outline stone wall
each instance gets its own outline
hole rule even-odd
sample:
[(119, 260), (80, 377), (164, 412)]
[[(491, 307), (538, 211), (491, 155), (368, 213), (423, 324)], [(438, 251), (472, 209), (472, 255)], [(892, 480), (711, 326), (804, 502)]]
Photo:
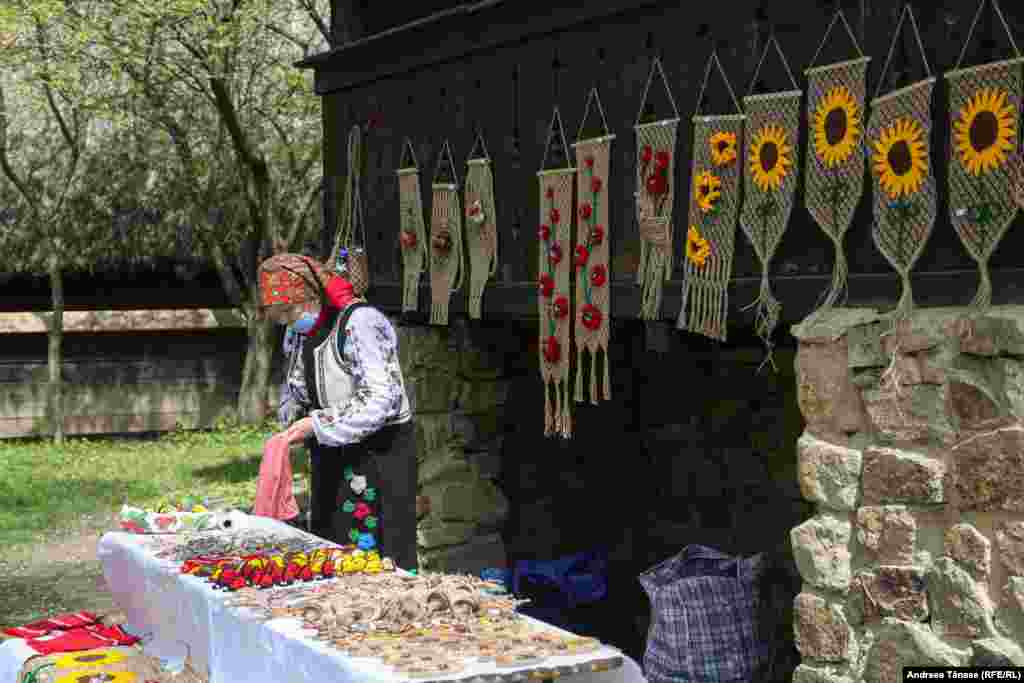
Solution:
[(792, 330), (800, 342), (796, 365), (800, 407), (808, 426), (798, 442), (799, 480), (803, 497), (816, 504), (817, 515), (791, 531), (793, 551), (804, 584), (794, 603), (796, 643), (803, 660), (793, 679), (798, 683), (898, 682), (903, 665), (1024, 664), (1024, 464), (1024, 307), (997, 307), (970, 322), (957, 308), (920, 310), (898, 328), (870, 309), (840, 309), (804, 322)]

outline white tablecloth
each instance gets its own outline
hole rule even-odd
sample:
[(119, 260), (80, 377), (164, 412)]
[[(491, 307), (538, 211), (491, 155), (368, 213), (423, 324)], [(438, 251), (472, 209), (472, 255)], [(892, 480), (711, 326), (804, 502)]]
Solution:
[[(189, 652), (196, 670), (209, 672), (210, 683), (236, 683), (242, 681), (286, 683), (316, 681), (393, 683), (403, 679), (373, 660), (351, 658), (304, 636), (298, 619), (280, 619), (264, 622), (248, 619), (223, 604), (230, 594), (213, 590), (203, 579), (179, 573), (180, 564), (159, 559), (147, 545), (146, 536), (111, 531), (100, 538), (98, 553), (107, 583), (117, 605), (127, 613), (127, 629), (143, 638), (147, 653), (164, 659), (179, 660)], [(578, 674), (558, 679), (573, 683), (646, 683), (638, 663), (608, 645), (596, 653), (548, 659), (542, 668), (554, 668), (621, 656), (624, 665), (606, 672)], [(493, 664), (475, 663), (450, 678), (457, 679), (500, 673)], [(249, 516), (246, 523), (261, 530), (284, 529), (293, 534), (296, 530), (270, 519)], [(503, 669), (505, 675), (516, 669)]]

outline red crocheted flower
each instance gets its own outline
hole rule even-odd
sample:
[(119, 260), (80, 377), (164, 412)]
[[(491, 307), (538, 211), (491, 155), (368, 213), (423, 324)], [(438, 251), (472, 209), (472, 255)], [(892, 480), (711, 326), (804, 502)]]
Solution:
[(603, 185), (602, 181), (600, 177), (593, 177), (591, 183), (591, 189), (594, 194), (600, 193)]
[(595, 246), (602, 244), (604, 239), (605, 233), (603, 226), (598, 225), (591, 228), (589, 235), (591, 244)]
[(561, 350), (559, 340), (553, 335), (547, 337), (543, 349), (543, 354), (545, 361), (551, 364), (557, 363), (560, 358), (560, 354)]
[(578, 269), (586, 266), (589, 259), (589, 251), (584, 245), (578, 245), (575, 250), (575, 265)]
[(553, 242), (549, 248), (548, 255), (549, 260), (553, 266), (557, 266), (561, 261), (563, 257), (563, 253), (561, 245), (557, 242)]
[(592, 214), (592, 206), (588, 203), (583, 203), (579, 209), (580, 216), (582, 220), (586, 220), (590, 218)]
[(585, 158), (585, 163), (588, 169), (589, 168), (593, 168), (594, 162), (594, 156), (590, 155)]
[(539, 286), (541, 292), (544, 297), (549, 298), (552, 296), (554, 290), (555, 284), (554, 280), (550, 274), (544, 274), (540, 277)]
[(553, 199), (554, 197), (554, 191), (553, 187), (548, 187), (546, 190), (545, 195), (547, 199)]
[(659, 169), (667, 168), (669, 162), (670, 156), (667, 151), (662, 150), (657, 152), (655, 159), (656, 159), (656, 164)]
[(653, 195), (660, 195), (666, 193), (668, 189), (667, 179), (664, 175), (659, 174), (648, 177), (646, 184), (647, 192)]
[(470, 206), (468, 210), (468, 216), (474, 216), (480, 213), (480, 207), (475, 204)]
[(558, 319), (563, 319), (568, 315), (569, 309), (569, 302), (567, 296), (559, 296), (554, 300), (553, 308), (554, 316)]
[(606, 266), (602, 264), (598, 264), (591, 269), (590, 280), (592, 285), (596, 287), (601, 287), (607, 282), (607, 270)]
[(550, 239), (551, 235), (551, 228), (547, 225), (541, 225), (539, 229), (538, 234), (540, 240), (546, 242)]
[(560, 211), (556, 208), (552, 208), (550, 211), (550, 219), (552, 224), (558, 224), (560, 220)]
[(644, 163), (648, 163), (651, 161), (653, 154), (653, 148), (649, 145), (645, 145), (642, 150), (641, 159)]
[(603, 316), (600, 310), (592, 304), (585, 304), (581, 310), (581, 321), (584, 327), (591, 331), (596, 330), (601, 326)]
[(353, 514), (354, 517), (359, 520), (363, 520), (371, 514), (372, 514), (372, 509), (365, 502), (360, 502), (356, 504)]
[(403, 248), (407, 249), (411, 249), (415, 247), (417, 243), (417, 236), (415, 232), (407, 231), (403, 230), (400, 235), (400, 241)]

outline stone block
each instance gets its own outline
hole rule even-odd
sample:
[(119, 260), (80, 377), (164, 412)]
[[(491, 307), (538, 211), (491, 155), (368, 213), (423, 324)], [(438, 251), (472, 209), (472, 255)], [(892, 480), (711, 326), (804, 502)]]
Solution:
[(1003, 392), (1006, 398), (1010, 414), (1019, 420), (1024, 420), (1024, 362), (1016, 359), (1006, 358), (996, 359), (996, 364), (1003, 377)]
[(1003, 667), (1024, 666), (1024, 651), (1021, 646), (1006, 638), (991, 638), (972, 642), (972, 656), (969, 664), (973, 667)]
[(460, 387), (460, 383), (450, 368), (431, 368), (411, 377), (406, 376), (406, 388), (412, 410), (418, 415), (429, 413), (448, 413), (455, 407)]
[(951, 488), (957, 507), (962, 511), (995, 512), (1024, 512), (1024, 425), (1015, 421), (997, 420), (953, 446), (951, 453)]
[(863, 491), (864, 502), (869, 505), (909, 503), (918, 504), (944, 503), (943, 481), (946, 470), (944, 462), (912, 451), (873, 446), (864, 450)]
[(996, 540), (999, 552), (1000, 561), (1010, 576), (1024, 577), (1024, 522), (1016, 522), (1003, 522), (998, 525), (996, 531)]
[(891, 385), (866, 387), (863, 392), (863, 402), (872, 424), (878, 435), (891, 442), (912, 443), (918, 444), (933, 441), (949, 444), (955, 440), (955, 430), (947, 414), (944, 387), (927, 384), (907, 384), (903, 378)]
[(397, 326), (400, 360), (406, 379), (417, 376), (426, 368), (443, 368), (448, 367), (455, 370), (457, 358), (450, 348), (449, 330), (441, 327), (409, 326)]
[(509, 511), (509, 503), (504, 494), (489, 480), (479, 478), (477, 472), (460, 472), (456, 479), (442, 478), (422, 487), (421, 494), (430, 500), (431, 518), (445, 522), (472, 522), (485, 528), (495, 528), (506, 519)]
[(475, 535), (464, 544), (419, 551), (420, 568), (431, 571), (453, 574), (471, 574), (477, 576), (485, 569), (507, 567), (508, 561), (505, 546), (499, 534)]
[(445, 454), (452, 440), (452, 433), (451, 416), (447, 413), (428, 413), (415, 415), (414, 419), (417, 442), (418, 456), (421, 461)]
[(857, 532), (858, 540), (868, 553), (870, 558), (877, 563), (891, 565), (908, 565), (913, 564), (917, 533), (916, 518), (903, 506), (864, 506), (857, 511)]
[(860, 451), (834, 445), (805, 432), (800, 438), (797, 445), (800, 488), (804, 498), (832, 509), (851, 511), (856, 508), (859, 490), (862, 461), (862, 456)]
[(996, 400), (984, 389), (972, 383), (961, 381), (951, 380), (948, 384), (946, 397), (947, 401), (947, 413), (956, 428), (960, 431), (977, 429), (981, 424), (1000, 417), (1002, 412)]
[(843, 662), (850, 659), (853, 633), (841, 606), (829, 603), (821, 597), (808, 593), (801, 593), (794, 599), (794, 626), (796, 646), (803, 658), (828, 662)]
[(952, 667), (965, 665), (969, 656), (969, 650), (959, 650), (944, 642), (930, 630), (927, 625), (887, 619), (867, 653), (864, 680), (873, 682), (884, 683), (903, 681), (902, 668), (909, 666), (933, 666)]
[(475, 535), (477, 526), (474, 522), (442, 522), (432, 519), (428, 519), (419, 524), (417, 531), (418, 546), (422, 549), (431, 549), (462, 544), (466, 542)]
[(970, 524), (962, 523), (954, 526), (947, 530), (945, 537), (945, 554), (953, 559), (963, 567), (976, 581), (987, 584), (991, 573), (991, 541)]
[(458, 391), (455, 401), (455, 405), (461, 412), (469, 414), (479, 414), (495, 412), (507, 402), (510, 390), (511, 382), (504, 380), (485, 381), (479, 380), (459, 382)]
[(851, 577), (851, 556), (849, 548), (852, 531), (852, 526), (848, 519), (832, 515), (819, 515), (792, 530), (790, 535), (795, 561), (801, 576), (806, 583), (816, 587), (845, 593), (849, 588)]
[(433, 457), (421, 463), (418, 468), (418, 483), (421, 488), (426, 485), (439, 480), (454, 480), (464, 478), (475, 479), (479, 478), (479, 472), (460, 454), (448, 453), (444, 455)]
[(481, 332), (478, 339), (471, 340), (474, 343), (464, 346), (458, 353), (458, 374), (461, 378), (472, 381), (492, 381), (505, 376), (506, 372), (505, 356), (503, 350), (498, 347), (499, 340)]
[(925, 621), (929, 614), (924, 569), (917, 567), (895, 566), (882, 566), (873, 571), (859, 572), (853, 579), (851, 591), (851, 602), (855, 604), (851, 612), (862, 614), (865, 622), (875, 622), (890, 617), (904, 621), (921, 622)]
[(799, 405), (810, 433), (840, 444), (851, 434), (868, 430), (870, 422), (859, 392), (852, 381), (848, 364), (848, 352), (846, 338), (841, 338), (828, 343), (801, 343), (795, 363), (796, 369)]
[(451, 417), (451, 422), (456, 442), (467, 450), (482, 450), (492, 441), (501, 434), (504, 428), (504, 419), (496, 409), (488, 412), (475, 414), (467, 414), (461, 411), (453, 413)]
[(1004, 634), (1018, 642), (1024, 643), (1024, 577), (1010, 577), (1004, 586), (996, 619), (998, 626)]
[(935, 562), (928, 574), (929, 603), (932, 614), (932, 627), (937, 636), (951, 638), (982, 638), (994, 636), (993, 607), (985, 586), (976, 581), (968, 572), (960, 568), (950, 557), (943, 557)]
[(848, 675), (843, 675), (839, 673), (834, 669), (811, 666), (804, 664), (799, 664), (793, 674), (792, 683), (853, 683), (853, 679)]

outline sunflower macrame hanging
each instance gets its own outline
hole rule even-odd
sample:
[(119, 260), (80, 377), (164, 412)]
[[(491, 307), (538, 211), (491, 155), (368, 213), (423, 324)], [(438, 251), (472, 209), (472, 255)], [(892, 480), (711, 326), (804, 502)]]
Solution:
[[(637, 282), (642, 288), (641, 319), (656, 320), (660, 309), (664, 282), (670, 279), (673, 266), (673, 223), (675, 151), (679, 114), (659, 57), (655, 56), (644, 91), (635, 128), (637, 141), (636, 212), (641, 244), (641, 254), (637, 277)], [(656, 71), (659, 75), (674, 113), (673, 118), (641, 123), (651, 85)]]
[(397, 171), (399, 191), (400, 226), (399, 239), (403, 263), (403, 312), (413, 311), (417, 310), (420, 278), (426, 264), (427, 252), (426, 230), (418, 164), (411, 141), (406, 139), (403, 145), (403, 154)]
[(944, 75), (949, 85), (951, 140), (948, 176), (951, 220), (962, 243), (979, 267), (981, 282), (971, 305), (984, 311), (991, 303), (992, 290), (988, 262), (1016, 215), (1018, 206), (1015, 196), (1015, 178), (1020, 158), (1019, 133), (1022, 87), (1021, 67), (1024, 62), (1013, 39), (1012, 34), (996, 0), (992, 0), (992, 6), (1006, 32), (1015, 58), (964, 69), (960, 68), (987, 0), (981, 1), (956, 66)]
[[(863, 152), (867, 69), (872, 58), (864, 56), (843, 13), (838, 10), (827, 30), (806, 74), (808, 81), (807, 121), (809, 133), (807, 147), (805, 206), (818, 225), (835, 246), (835, 257), (831, 286), (818, 310), (825, 310), (834, 306), (846, 290), (849, 269), (842, 244), (864, 191), (865, 159)], [(813, 66), (828, 42), (832, 30), (839, 21), (844, 25), (858, 57), (851, 60), (838, 62), (818, 67)]]
[(442, 144), (432, 185), (433, 198), (432, 207), (430, 248), (431, 252), (430, 276), (432, 305), (430, 323), (437, 325), (447, 325), (450, 296), (461, 288), (464, 268), (462, 237), (462, 220), (456, 172), (448, 141)]
[[(737, 219), (740, 202), (740, 187), (743, 141), (744, 115), (715, 51), (708, 61), (693, 120), (694, 128), (689, 215), (686, 245), (685, 277), (682, 288), (682, 304), (676, 327), (722, 341), (726, 340), (728, 309), (728, 286), (732, 267)], [(713, 65), (716, 66), (736, 109), (736, 114), (701, 116), (701, 108)]]
[(350, 130), (348, 142), (348, 172), (338, 233), (328, 261), (335, 269), (350, 281), (357, 296), (363, 296), (370, 287), (370, 275), (366, 245), (366, 235), (361, 202), (361, 179), (363, 164), (361, 127), (355, 124)]
[[(574, 147), (577, 161), (576, 204), (579, 213), (573, 259), (577, 293), (574, 336), (577, 353), (575, 400), (581, 402), (585, 400), (583, 386), (584, 353), (590, 352), (590, 400), (595, 406), (598, 402), (598, 355), (603, 354), (603, 378), (602, 387), (604, 400), (611, 399), (611, 391), (608, 347), (610, 332), (610, 299), (609, 244), (612, 229), (609, 224), (608, 195), (611, 144), (615, 137), (609, 130), (601, 102), (596, 88), (592, 88), (589, 94)], [(604, 134), (597, 137), (581, 139), (592, 101), (600, 115)]]
[(797, 182), (798, 140), (802, 92), (799, 88), (776, 38), (773, 34), (766, 45), (751, 83), (752, 92), (770, 48), (774, 46), (793, 86), (792, 90), (745, 96), (744, 102), (748, 130), (751, 136), (744, 172), (746, 190), (740, 223), (762, 264), (762, 277), (759, 296), (751, 306), (757, 309), (756, 330), (767, 350), (766, 362), (772, 362), (772, 334), (779, 321), (781, 305), (771, 292), (769, 278), (770, 263), (786, 230), (793, 207)]
[[(466, 222), (466, 238), (470, 259), (469, 317), (475, 319), (481, 318), (482, 296), (488, 280), (496, 273), (498, 261), (498, 244), (494, 184), (491, 162), (482, 133), (478, 130), (476, 142), (467, 161), (467, 174), (465, 192)], [(479, 156), (474, 156), (479, 145)]]
[[(539, 243), (539, 329), (540, 366), (545, 395), (545, 436), (557, 434), (567, 439), (572, 433), (570, 384), (571, 332), (572, 327), (571, 280), (573, 258), (570, 252), (573, 218), (573, 187), (576, 170), (571, 164), (560, 114), (556, 105), (549, 127), (541, 167), (537, 174), (540, 192)], [(546, 169), (549, 154), (556, 132), (567, 162), (563, 168)]]
[(901, 15), (879, 84), (879, 93), (896, 47), (902, 27), (908, 16), (920, 51), (927, 77), (913, 84), (872, 100), (872, 111), (867, 131), (870, 147), (872, 176), (876, 184), (873, 201), (874, 218), (873, 235), (876, 246), (901, 276), (902, 294), (892, 317), (896, 321), (907, 318), (913, 306), (910, 272), (921, 254), (931, 233), (936, 217), (936, 183), (930, 164), (931, 101), (934, 82), (912, 9), (908, 3)]

